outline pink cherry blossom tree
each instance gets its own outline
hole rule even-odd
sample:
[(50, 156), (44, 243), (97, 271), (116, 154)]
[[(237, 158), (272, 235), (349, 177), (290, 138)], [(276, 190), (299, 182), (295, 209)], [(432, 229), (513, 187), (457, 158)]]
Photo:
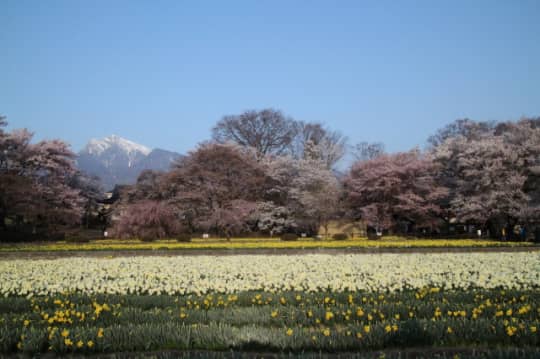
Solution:
[(169, 192), (169, 201), (176, 206), (187, 224), (192, 230), (213, 231), (227, 237), (246, 230), (246, 222), (256, 207), (256, 203), (261, 197), (265, 183), (265, 172), (262, 166), (257, 160), (256, 153), (247, 148), (231, 144), (225, 144), (207, 143), (202, 145), (179, 162), (171, 172), (167, 174), (165, 182)]
[(437, 225), (444, 214), (439, 202), (448, 194), (447, 189), (436, 182), (434, 175), (436, 169), (430, 157), (420, 153), (417, 149), (412, 151), (388, 155), (381, 155), (371, 160), (358, 162), (354, 164), (344, 181), (345, 198), (355, 218), (362, 218), (367, 224), (380, 230), (397, 229), (398, 221), (406, 221), (418, 228), (423, 227), (433, 227)]
[(540, 213), (539, 176), (540, 170), (540, 132), (538, 119), (524, 119), (517, 122), (506, 122), (488, 125), (469, 121), (465, 123), (461, 131), (446, 136), (432, 151), (434, 158), (440, 169), (439, 180), (450, 188), (449, 209), (460, 222), (469, 222), (488, 227), (493, 237), (498, 237), (504, 227), (508, 236), (513, 225), (538, 221)]
[[(31, 143), (32, 133), (26, 130), (15, 130), (11, 132), (5, 132), (0, 126), (0, 223), (5, 227), (7, 217), (18, 227), (30, 224), (34, 232), (39, 228), (47, 232), (53, 232), (58, 231), (60, 226), (70, 226), (80, 222), (83, 210), (83, 202), (79, 190), (70, 186), (70, 180), (76, 172), (73, 153), (65, 142), (59, 140), (41, 141), (35, 144)], [(2, 119), (2, 126), (7, 123)]]
[[(318, 232), (320, 226), (327, 227), (329, 220), (333, 219), (338, 209), (338, 205), (341, 195), (341, 188), (339, 182), (333, 172), (329, 169), (326, 161), (318, 159), (299, 159), (288, 156), (284, 156), (268, 160), (267, 171), (269, 182), (265, 195), (266, 201), (264, 205), (265, 210), (263, 223), (266, 229), (270, 229), (272, 233), (279, 233), (288, 230), (307, 232), (314, 234)], [(275, 220), (275, 228), (271, 228), (271, 218)]]
[(121, 238), (138, 238), (144, 240), (152, 240), (164, 238), (171, 238), (182, 232), (183, 229), (176, 213), (175, 208), (162, 201), (144, 200), (139, 202), (130, 204), (124, 207), (118, 220), (113, 230), (115, 235)]

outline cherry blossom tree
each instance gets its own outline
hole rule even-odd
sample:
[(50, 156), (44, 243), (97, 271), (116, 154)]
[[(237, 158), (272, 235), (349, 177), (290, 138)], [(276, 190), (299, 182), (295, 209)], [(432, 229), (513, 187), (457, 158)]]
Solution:
[(257, 222), (257, 228), (263, 232), (269, 233), (271, 237), (277, 234), (280, 234), (288, 232), (293, 232), (297, 229), (297, 224), (290, 209), (283, 205), (278, 205), (271, 201), (257, 202), (257, 208), (253, 215)]
[(249, 149), (230, 144), (207, 143), (202, 145), (179, 162), (167, 176), (165, 185), (169, 188), (170, 201), (177, 206), (185, 221), (192, 230), (214, 231), (225, 236), (245, 230), (245, 223), (256, 208), (256, 203), (261, 197), (265, 182), (265, 171), (258, 161), (255, 153)]
[(519, 121), (502, 123), (496, 126), (495, 131), (495, 135), (501, 136), (511, 149), (521, 160), (515, 164), (520, 166), (513, 169), (526, 177), (523, 190), (529, 198), (528, 204), (523, 207), (520, 218), (522, 222), (538, 223), (540, 220), (540, 118), (524, 118)]
[(175, 208), (162, 201), (143, 200), (142, 201), (130, 204), (123, 208), (121, 215), (114, 228), (114, 234), (120, 238), (138, 238), (144, 240), (152, 240), (164, 238), (171, 238), (182, 232), (181, 222), (177, 216)]
[(538, 221), (540, 198), (538, 194), (538, 176), (540, 165), (540, 130), (536, 119), (524, 119), (517, 122), (505, 122), (488, 126), (468, 121), (466, 127), (470, 129), (448, 137), (433, 149), (434, 158), (441, 168), (439, 180), (450, 188), (449, 208), (459, 221), (474, 223), (489, 227), (493, 236), (497, 237), (503, 228), (507, 228), (507, 233), (511, 233), (512, 226), (518, 223)]
[(471, 222), (486, 225), (489, 220), (501, 219), (505, 222), (516, 220), (519, 216), (522, 208), (529, 201), (523, 190), (526, 177), (514, 169), (522, 164), (517, 153), (511, 150), (511, 146), (505, 143), (503, 138), (495, 136), (488, 136), (471, 142), (461, 136), (456, 138), (449, 139), (442, 144), (438, 146), (434, 154), (436, 163), (445, 164), (441, 179), (451, 190), (450, 208), (460, 222)]
[(437, 147), (448, 139), (460, 136), (472, 141), (492, 132), (496, 124), (495, 122), (479, 122), (468, 119), (459, 119), (440, 129), (433, 135), (428, 138), (428, 144), (432, 149)]
[(228, 240), (234, 235), (238, 235), (252, 231), (253, 225), (252, 221), (257, 209), (257, 203), (253, 201), (249, 201), (238, 199), (226, 203), (224, 206), (216, 208), (212, 211), (206, 217), (202, 218), (198, 221), (198, 225), (205, 230), (215, 230), (221, 235), (225, 236)]
[(333, 219), (338, 210), (339, 201), (341, 196), (341, 188), (338, 180), (334, 174), (327, 166), (326, 162), (318, 160), (301, 160), (296, 163), (300, 175), (295, 177), (291, 183), (290, 190), (290, 197), (294, 206), (297, 217), (302, 218), (304, 223), (312, 226), (311, 232), (316, 233), (322, 225), (325, 229), (325, 235), (328, 235), (328, 225), (330, 220)]
[(382, 155), (371, 160), (355, 162), (344, 181), (344, 189), (346, 201), (350, 207), (355, 218), (362, 218), (367, 224), (380, 230), (391, 229), (398, 229), (399, 221), (405, 221), (418, 228), (435, 226), (443, 215), (443, 210), (438, 202), (447, 195), (447, 189), (436, 182), (434, 176), (435, 168), (430, 158), (417, 150), (389, 155)]
[[(67, 144), (59, 140), (43, 141), (31, 144), (32, 134), (26, 130), (15, 130), (9, 133), (4, 131), (0, 126), (0, 221), (5, 229), (7, 217), (17, 228), (30, 223), (34, 233), (38, 228), (51, 232), (58, 231), (59, 226), (77, 224), (81, 221), (83, 201), (79, 190), (70, 186), (70, 180), (76, 172), (74, 160), (75, 156)], [(4, 119), (1, 124), (6, 124)]]
[(336, 213), (341, 193), (340, 185), (336, 177), (323, 161), (310, 159), (298, 159), (287, 156), (270, 160), (268, 164), (268, 176), (270, 180), (265, 196), (266, 202), (264, 206), (267, 210), (264, 223), (266, 229), (271, 221), (267, 221), (272, 218), (278, 219), (275, 223), (276, 227), (271, 231), (277, 233), (285, 228), (300, 230), (315, 234), (321, 225), (326, 226)]

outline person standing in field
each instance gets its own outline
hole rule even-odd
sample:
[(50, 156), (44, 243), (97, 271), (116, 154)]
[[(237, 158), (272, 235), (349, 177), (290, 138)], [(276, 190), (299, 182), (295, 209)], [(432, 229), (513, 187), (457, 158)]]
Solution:
[(527, 236), (526, 229), (526, 227), (525, 226), (521, 226), (520, 236), (522, 241), (525, 241)]

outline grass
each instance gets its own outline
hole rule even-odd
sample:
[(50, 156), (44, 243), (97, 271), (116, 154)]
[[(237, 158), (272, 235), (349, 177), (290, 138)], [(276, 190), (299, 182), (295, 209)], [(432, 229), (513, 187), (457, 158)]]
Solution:
[(74, 293), (50, 297), (25, 298), (21, 297), (0, 298), (0, 354), (24, 353), (30, 355), (47, 352), (89, 354), (117, 352), (137, 352), (178, 350), (183, 351), (301, 353), (344, 353), (407, 348), (453, 349), (486, 347), (511, 348), (537, 348), (540, 343), (540, 292), (536, 290), (486, 290), (480, 289), (445, 291), (435, 288), (426, 288), (395, 293), (346, 292), (342, 293), (323, 292), (311, 293), (289, 291), (276, 293), (264, 292), (244, 292), (228, 295), (219, 294), (174, 296), (160, 295), (102, 295), (90, 296)]
[(25, 243), (17, 244), (0, 244), (0, 252), (70, 251), (129, 250), (210, 250), (245, 249), (345, 249), (353, 248), (364, 249), (393, 248), (454, 248), (519, 247), (535, 245), (529, 242), (505, 242), (483, 239), (408, 239), (400, 237), (385, 237), (379, 240), (369, 240), (365, 238), (357, 238), (339, 241), (331, 240), (300, 239), (296, 241), (282, 241), (278, 238), (235, 238), (228, 241), (222, 238), (202, 239), (198, 238), (186, 243), (169, 240), (159, 240), (151, 242), (144, 242), (137, 240), (121, 240), (117, 239), (95, 240), (85, 243), (78, 243), (62, 241), (56, 242)]

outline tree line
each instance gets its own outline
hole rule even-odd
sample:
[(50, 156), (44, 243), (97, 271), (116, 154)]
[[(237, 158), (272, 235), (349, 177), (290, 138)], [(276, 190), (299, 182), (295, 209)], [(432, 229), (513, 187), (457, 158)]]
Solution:
[(0, 116), (0, 232), (3, 238), (22, 240), (32, 238), (48, 238), (57, 236), (66, 228), (73, 227), (85, 222), (89, 222), (89, 218), (95, 211), (102, 193), (96, 178), (92, 178), (77, 170), (74, 160), (76, 156), (70, 149), (68, 144), (60, 140), (40, 141), (32, 144), (33, 134), (26, 129), (7, 132), (4, 129), (7, 124), (5, 117)]
[[(365, 142), (350, 147), (345, 136), (318, 123), (297, 121), (274, 109), (262, 109), (224, 117), (212, 129), (211, 140), (203, 143), (173, 164), (168, 172), (143, 171), (134, 185), (118, 187), (111, 217), (96, 218), (101, 192), (95, 180), (76, 170), (73, 154), (66, 143), (57, 140), (31, 143), (32, 134), (26, 130), (4, 131), (5, 119), (0, 119), (0, 224), (3, 230), (21, 233), (59, 233), (63, 228), (109, 222), (111, 234), (120, 237), (161, 238), (205, 232), (227, 237), (255, 233), (271, 236), (286, 233), (305, 233), (313, 236), (335, 219), (361, 221), (376, 233), (450, 235), (457, 225), (473, 225), (492, 237), (527, 238), (538, 232), (540, 193), (540, 118), (524, 118), (518, 121), (496, 122), (481, 122), (464, 119), (449, 124), (430, 137), (426, 149), (415, 148), (401, 153), (386, 153), (383, 144)], [(356, 159), (344, 174), (334, 169), (347, 151), (351, 151)]]

